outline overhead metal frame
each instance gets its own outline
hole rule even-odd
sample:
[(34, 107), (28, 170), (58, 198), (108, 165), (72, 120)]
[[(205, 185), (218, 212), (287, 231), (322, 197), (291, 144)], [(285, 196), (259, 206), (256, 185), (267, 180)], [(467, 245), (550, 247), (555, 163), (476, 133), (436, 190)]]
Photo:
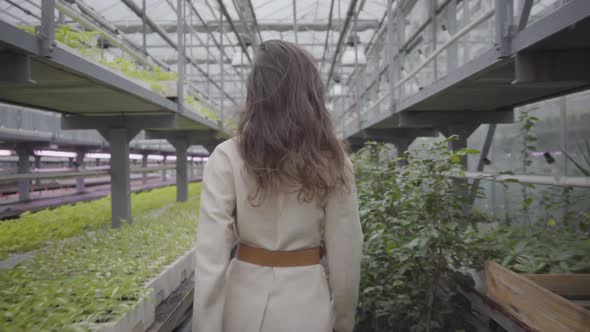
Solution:
[[(293, 23), (277, 21), (264, 21), (256, 24), (256, 34), (266, 31), (287, 32), (293, 31)], [(306, 31), (323, 32), (327, 31), (329, 26), (341, 26), (344, 20), (333, 19), (331, 25), (325, 22), (306, 22), (297, 21), (298, 32)], [(219, 32), (220, 27), (218, 20), (208, 20), (198, 24), (193, 24), (191, 27), (194, 31), (202, 33), (213, 32)], [(362, 19), (358, 18), (356, 24), (355, 31), (359, 32), (378, 29), (380, 21), (373, 19)], [(118, 30), (124, 33), (142, 33), (142, 24), (128, 23), (130, 24), (123, 24), (115, 25)], [(177, 25), (169, 23), (161, 23), (160, 26), (168, 33), (176, 33)], [(248, 33), (243, 26), (243, 20), (234, 21), (235, 26), (239, 33)], [(239, 0), (243, 2), (248, 0)]]
[[(183, 60), (190, 64), (200, 73), (205, 77), (210, 80), (211, 84), (214, 86), (231, 101), (235, 104), (236, 102), (233, 97), (226, 92), (222, 88), (216, 81), (209, 78), (208, 73), (204, 70), (191, 58), (187, 55), (185, 49), (179, 47), (176, 42), (171, 39), (164, 30), (147, 15), (144, 16), (143, 11), (140, 7), (135, 4), (132, 0), (120, 0), (140, 18), (144, 20), (157, 34), (182, 56)], [(178, 2), (179, 4), (187, 0), (183, 0)], [(184, 16), (182, 14), (181, 21), (182, 21)], [(185, 29), (180, 29), (183, 31)], [(184, 32), (181, 34), (184, 35)]]
[[(500, 14), (508, 20), (498, 24), (503, 35), (498, 41), (498, 49), (493, 48), (477, 57), (473, 60), (449, 72), (441, 78), (436, 78), (433, 82), (421, 85), (418, 91), (407, 96), (401, 96), (398, 91), (403, 83), (410, 82), (428, 62), (436, 59), (437, 53), (448, 47), (461, 36), (469, 32), (469, 28), (477, 26), (474, 22), (458, 31), (455, 35), (436, 51), (427, 56), (418, 66), (414, 66), (412, 72), (400, 80), (396, 78), (396, 85), (385, 93), (390, 97), (380, 96), (376, 103), (366, 102), (363, 112), (364, 129), (381, 123), (388, 122), (396, 123), (395, 114), (401, 112), (417, 110), (438, 110), (430, 108), (434, 102), (427, 105), (422, 101), (429, 100), (435, 100), (463, 82), (470, 78), (485, 80), (486, 73), (495, 68), (499, 70), (512, 64), (513, 59), (506, 57), (506, 49), (511, 54), (518, 54), (525, 51), (529, 52), (560, 31), (568, 31), (567, 27), (571, 26), (577, 22), (581, 22), (589, 17), (589, 6), (583, 1), (574, 0), (564, 4), (556, 10), (519, 32), (508, 19), (512, 13)], [(384, 85), (382, 75), (375, 75), (376, 70), (367, 66), (364, 70), (368, 74), (359, 74), (376, 77), (366, 85), (366, 89), (359, 96), (372, 95)], [(574, 91), (581, 86), (578, 84), (535, 97), (525, 98), (515, 103), (503, 106), (511, 107), (545, 98), (553, 97), (557, 95)], [(409, 38), (397, 39), (400, 46), (397, 54), (389, 55), (390, 59), (405, 55), (406, 47), (411, 44), (413, 39), (425, 29), (428, 24), (424, 24), (421, 28), (414, 32), (413, 36)], [(530, 15), (529, 3), (525, 1), (521, 9), (518, 21), (525, 25)], [(451, 106), (439, 101), (436, 104), (443, 108), (457, 110), (469, 110), (469, 108), (459, 106), (461, 100), (466, 98), (460, 98)], [(358, 129), (350, 122), (349, 126), (343, 128), (345, 136), (353, 135)], [(385, 104), (388, 111), (379, 113), (378, 117), (367, 111), (376, 106), (381, 110)], [(492, 15), (492, 10), (489, 10), (476, 21), (484, 20)], [(345, 115), (354, 110), (354, 104), (351, 103), (346, 111), (340, 113)], [(500, 0), (502, 8), (507, 8), (508, 1)], [(566, 78), (573, 80), (575, 76), (567, 74)], [(363, 79), (355, 79), (355, 84)], [(577, 79), (582, 75), (578, 72)], [(440, 7), (435, 11), (440, 13)], [(432, 16), (427, 19), (432, 21)], [(448, 2), (441, 5), (446, 6)]]
[(237, 39), (242, 51), (245, 55), (250, 63), (251, 62), (254, 61), (253, 60), (248, 52), (248, 51), (247, 47), (233, 21), (227, 10), (223, 1), (224, 0), (217, 0), (221, 14), (229, 24)]
[(326, 81), (329, 83), (331, 80), (336, 64), (336, 63), (339, 58), (340, 53), (340, 49), (343, 43), (347, 33), (351, 21), (355, 15), (356, 5), (359, 0), (351, 0), (349, 7), (347, 11), (345, 20), (339, 35), (339, 37), (331, 62)]
[[(146, 111), (152, 110), (155, 115), (136, 117), (127, 124), (124, 120), (129, 118), (119, 116), (113, 120), (106, 116), (74, 116), (62, 120), (64, 129), (71, 128), (76, 129), (87, 128), (97, 129), (109, 143), (111, 150), (111, 162), (112, 227), (119, 227), (124, 220), (131, 220), (130, 197), (129, 141), (142, 129), (153, 127), (174, 130), (184, 123), (194, 130), (204, 129), (219, 130), (217, 125), (195, 114), (184, 112), (182, 118), (176, 104), (125, 78), (68, 51), (53, 45), (51, 35), (33, 36), (4, 22), (0, 22), (0, 41), (6, 50), (22, 54), (30, 61), (36, 61), (42, 66), (48, 66), (73, 77), (85, 79), (109, 91), (114, 91), (146, 105)], [(72, 110), (61, 109), (54, 105), (30, 105), (61, 112)], [(22, 198), (26, 200), (28, 191), (25, 184), (28, 180), (22, 182), (21, 190)], [(8, 98), (9, 102), (18, 102), (22, 105), (29, 104), (23, 100), (11, 100), (11, 95), (2, 95), (1, 98)], [(54, 10), (52, 1), (44, 0), (44, 4), (50, 12)], [(125, 113), (124, 109), (105, 110), (100, 113)], [(42, 19), (54, 21), (52, 15), (45, 15)], [(20, 173), (28, 173), (24, 162)], [(51, 29), (51, 24), (44, 22), (44, 29)], [(186, 158), (186, 148), (180, 154)], [(24, 157), (24, 150), (19, 154)]]
[(252, 5), (251, 0), (232, 0), (233, 3), (237, 10), (238, 15), (240, 18), (240, 22), (244, 28), (244, 30), (247, 34), (250, 39), (250, 42), (254, 45), (259, 44), (263, 39), (259, 30), (258, 25), (256, 14)]
[[(44, 58), (39, 47), (41, 40), (39, 37), (33, 36), (5, 22), (0, 21), (0, 44), (3, 44), (17, 52), (32, 56), (36, 56), (35, 61), (39, 61), (58, 68), (76, 75), (90, 78), (91, 80), (125, 93), (131, 97), (138, 98), (156, 106), (164, 111), (170, 111), (175, 112), (176, 107), (174, 103), (139, 85), (134, 82), (111, 71), (107, 70), (103, 67), (81, 57), (65, 50), (58, 46), (55, 47), (51, 54), (51, 58)], [(28, 105), (33, 107), (40, 105)]]
[[(188, 16), (191, 17), (194, 13), (203, 24), (204, 21), (191, 1), (177, 1), (176, 7), (172, 4), (171, 0), (165, 0), (169, 5), (177, 14), (177, 21), (183, 21), (183, 25), (175, 24), (178, 41), (183, 40), (183, 46), (178, 48), (184, 49), (186, 54), (191, 48), (186, 46), (186, 42), (184, 40), (187, 33), (191, 36), (195, 36), (200, 43), (204, 44), (200, 37), (196, 33), (192, 25), (191, 24), (187, 24), (186, 19), (187, 14), (178, 15), (178, 11), (177, 8), (182, 4), (189, 6)], [(207, 65), (205, 78), (205, 82), (207, 85), (205, 93), (199, 90), (199, 97), (211, 102), (211, 94), (208, 86), (215, 81), (209, 71), (209, 65), (212, 61), (205, 61), (191, 58), (192, 64), (198, 65), (205, 64)], [(219, 46), (215, 38), (211, 32), (208, 32), (208, 38), (213, 36), (213, 40), (222, 54), (226, 56), (231, 63), (231, 60), (225, 53), (222, 47)], [(163, 62), (170, 64), (179, 63), (180, 53), (177, 52), (177, 57), (174, 59), (163, 59)], [(230, 96), (222, 87), (217, 90), (225, 96)], [(204, 45), (208, 54), (213, 55), (209, 45)], [(194, 88), (194, 86), (189, 83), (194, 83), (194, 80), (188, 78), (189, 87)], [(234, 70), (238, 76), (242, 77), (241, 72), (234, 68)], [(182, 32), (180, 32), (180, 26), (182, 26)], [(184, 29), (188, 27), (188, 31)], [(237, 102), (233, 101), (234, 105)], [(168, 29), (166, 32), (170, 32)]]
[[(197, 10), (193, 2), (188, 0), (188, 4), (191, 11), (201, 22), (208, 36), (212, 39), (214, 44), (222, 55), (224, 57), (231, 63), (231, 59), (225, 51), (224, 47), (222, 47), (213, 33), (213, 32), (209, 27), (208, 23), (205, 21)], [(200, 45), (198, 46), (206, 47), (208, 52), (210, 53), (209, 49), (210, 45)], [(241, 76), (243, 74), (234, 68), (234, 70), (237, 74)], [(184, 45), (185, 48), (193, 47), (193, 45)], [(188, 25), (190, 29), (195, 30), (192, 26)], [(208, 75), (210, 77), (212, 76)]]

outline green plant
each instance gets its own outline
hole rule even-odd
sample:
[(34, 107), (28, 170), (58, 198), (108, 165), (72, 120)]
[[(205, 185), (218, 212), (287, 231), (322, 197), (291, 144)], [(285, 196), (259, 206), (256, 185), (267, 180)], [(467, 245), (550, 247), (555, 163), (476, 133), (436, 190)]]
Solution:
[[(536, 151), (536, 143), (538, 139), (534, 133), (534, 128), (539, 119), (537, 117), (530, 115), (531, 109), (522, 109), (519, 116), (520, 130), (520, 136), (522, 140), (521, 144), (522, 168), (522, 173), (526, 175), (528, 167), (532, 166), (531, 152)], [(529, 222), (529, 210), (533, 201), (533, 197), (530, 197), (527, 188), (534, 188), (534, 185), (526, 184), (522, 184), (521, 188), (522, 192), (522, 218), (525, 222)]]
[(461, 272), (468, 268), (481, 269), (485, 260), (492, 259), (519, 273), (590, 273), (590, 228), (587, 216), (578, 229), (559, 227), (555, 220), (531, 225), (501, 224), (474, 210), (462, 215), (463, 198), (457, 195), (448, 176), (460, 171), (460, 159), (475, 150), (447, 151), (447, 141), (439, 141), (429, 146), (423, 146), (407, 154), (408, 165), (400, 167), (397, 159), (391, 158), (391, 149), (386, 145), (370, 143), (354, 156), (361, 218), (365, 242), (357, 323), (357, 331), (449, 331), (472, 330), (466, 318), (470, 310), (459, 290), (464, 286), (472, 287), (472, 280)]
[(463, 316), (467, 309), (466, 304), (459, 292), (460, 284), (471, 280), (460, 272), (463, 267), (480, 267), (483, 262), (479, 249), (482, 245), (472, 224), (473, 218), (463, 214), (464, 198), (457, 194), (450, 175), (461, 172), (461, 158), (477, 151), (465, 149), (453, 152), (448, 150), (449, 140), (440, 140), (431, 145), (422, 147), (420, 153), (412, 152), (407, 155), (408, 166), (399, 167), (396, 159), (387, 158), (382, 160), (382, 156), (391, 155), (383, 145), (371, 144), (355, 156), (355, 170), (357, 177), (360, 211), (365, 239), (365, 243), (357, 328), (360, 331), (450, 331), (466, 329), (470, 326)]
[(199, 114), (204, 117), (214, 121), (218, 121), (219, 120), (217, 114), (208, 108), (204, 106), (194, 97), (189, 95), (185, 98), (185, 102), (193, 109)]
[(523, 273), (590, 273), (590, 234), (586, 231), (580, 231), (554, 225), (546, 227), (542, 225), (512, 225), (508, 227), (500, 227), (486, 234), (482, 239), (487, 249), (486, 251), (489, 259), (493, 259), (516, 272)]
[(18, 28), (28, 33), (33, 35), (37, 35), (38, 32), (36, 28), (37, 27), (24, 25), (19, 25)]
[[(17, 219), (7, 220), (0, 223), (0, 259), (6, 258), (9, 254), (25, 252), (39, 248), (45, 245), (50, 241), (55, 241), (79, 235), (110, 226), (110, 196), (93, 201), (61, 206), (32, 213), (28, 212), (24, 213)], [(141, 215), (149, 211), (160, 208), (175, 201), (175, 187), (171, 186), (140, 193), (132, 193), (131, 198), (133, 215)]]
[(55, 31), (55, 40), (61, 43), (77, 50), (83, 53), (84, 55), (89, 56), (89, 55), (95, 57), (100, 56), (101, 52), (95, 45), (98, 32), (94, 31), (79, 31), (72, 28), (70, 25), (60, 25), (56, 26)]
[[(569, 210), (569, 219), (575, 218), (579, 219), (583, 219), (587, 221), (590, 217), (590, 193), (586, 190), (576, 190), (568, 187), (568, 191), (570, 203), (573, 208)], [(584, 139), (582, 144), (580, 141), (577, 142), (578, 154), (581, 161), (577, 159), (566, 151), (562, 149), (562, 152), (565, 156), (575, 167), (580, 174), (584, 176), (590, 176), (590, 140)], [(581, 226), (586, 226), (582, 222)]]
[(130, 77), (132, 77), (148, 83), (152, 89), (161, 93), (165, 92), (161, 81), (178, 80), (178, 74), (174, 72), (164, 72), (159, 68), (155, 68), (151, 71), (145, 70), (138, 68), (136, 64), (126, 58), (120, 57), (115, 57), (113, 60), (109, 61), (103, 58), (98, 61), (112, 69), (119, 71)]
[[(165, 91), (161, 81), (178, 80), (178, 73), (163, 71), (158, 67), (148, 68), (152, 70), (147, 70), (138, 66), (135, 62), (123, 57), (115, 57), (111, 60), (104, 57), (103, 50), (97, 47), (97, 38), (100, 32), (94, 31), (79, 31), (66, 24), (62, 24), (55, 27), (55, 40), (75, 50), (83, 55), (88, 59), (99, 63), (133, 78), (149, 83), (152, 90), (162, 93)], [(37, 34), (37, 28), (23, 25), (18, 28), (32, 34)]]
[(578, 149), (581, 156), (583, 160), (583, 162), (578, 161), (570, 154), (566, 151), (562, 149), (562, 152), (570, 162), (572, 162), (578, 171), (585, 176), (590, 176), (590, 141), (585, 139), (583, 146), (579, 141), (577, 144)]
[(189, 202), (169, 204), (157, 212), (147, 211), (136, 217), (133, 223), (127, 224), (118, 229), (106, 229), (93, 235), (89, 234), (67, 241), (56, 241), (36, 254), (32, 259), (24, 262), (11, 269), (0, 274), (0, 331), (87, 331), (89, 323), (101, 323), (115, 320), (131, 310), (147, 293), (145, 283), (193, 246), (196, 232), (200, 184), (191, 184)]

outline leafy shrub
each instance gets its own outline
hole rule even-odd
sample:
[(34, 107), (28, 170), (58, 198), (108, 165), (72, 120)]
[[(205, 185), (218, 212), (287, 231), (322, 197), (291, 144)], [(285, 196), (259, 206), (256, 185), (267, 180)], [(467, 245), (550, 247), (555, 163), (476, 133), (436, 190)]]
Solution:
[[(27, 252), (44, 246), (49, 241), (54, 241), (80, 235), (92, 231), (109, 226), (111, 218), (110, 197), (105, 197), (94, 201), (78, 203), (74, 205), (65, 205), (52, 209), (48, 209), (33, 213), (25, 212), (19, 218), (0, 222), (0, 259), (6, 258), (10, 253)], [(131, 198), (132, 211), (134, 215), (142, 215), (152, 210), (160, 208), (175, 201), (175, 187), (171, 186), (140, 193), (132, 193)], [(191, 184), (191, 191), (195, 191), (197, 187)]]
[[(0, 331), (86, 331), (85, 324), (113, 321), (130, 311), (136, 303), (148, 293), (144, 284), (193, 246), (196, 232), (200, 184), (191, 185), (190, 200), (184, 203), (170, 204), (157, 213), (146, 213), (135, 218), (134, 222), (117, 229), (108, 229), (68, 241), (58, 241), (36, 254), (33, 258), (18, 265), (9, 271), (0, 274)], [(168, 201), (172, 195), (168, 194), (163, 200)]]
[(460, 161), (466, 154), (477, 152), (472, 150), (448, 151), (448, 140), (441, 140), (430, 146), (424, 146), (421, 154), (407, 154), (408, 166), (398, 167), (399, 160), (389, 158), (381, 164), (379, 156), (388, 153), (387, 148), (380, 145), (370, 145), (355, 158), (361, 216), (365, 240), (363, 268), (357, 330), (362, 331), (445, 331), (462, 330), (469, 327), (462, 314), (467, 310), (466, 303), (459, 293), (457, 280), (470, 281), (460, 272), (463, 267), (480, 267), (483, 261), (482, 257), (474, 255), (472, 249), (480, 245), (470, 224), (474, 219), (463, 213), (464, 198), (458, 195), (454, 183), (447, 176), (460, 171)]
[(491, 223), (491, 218), (475, 210), (469, 211), (463, 208), (465, 200), (454, 191), (457, 185), (447, 175), (461, 172), (459, 164), (464, 155), (477, 152), (473, 150), (448, 151), (448, 139), (418, 149), (407, 155), (408, 166), (400, 166), (402, 159), (392, 159), (392, 152), (387, 146), (371, 143), (354, 156), (360, 211), (365, 238), (365, 243), (357, 331), (451, 331), (472, 330), (466, 318), (470, 312), (469, 304), (460, 296), (459, 287), (472, 285), (472, 279), (462, 273), (468, 268), (481, 269), (485, 260), (492, 259), (519, 273), (590, 273), (590, 228), (587, 220), (581, 220), (578, 228), (558, 227), (558, 222), (523, 225)]
[(519, 225), (512, 225), (507, 227), (502, 226), (486, 234), (483, 239), (487, 250), (488, 257), (511, 269), (516, 272), (531, 274), (554, 273), (590, 273), (590, 233), (565, 227), (531, 225), (527, 226)]

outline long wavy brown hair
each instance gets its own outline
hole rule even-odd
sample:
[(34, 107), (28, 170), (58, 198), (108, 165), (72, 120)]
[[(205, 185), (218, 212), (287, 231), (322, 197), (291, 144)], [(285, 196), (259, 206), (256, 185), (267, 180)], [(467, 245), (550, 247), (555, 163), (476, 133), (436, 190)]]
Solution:
[(245, 164), (245, 171), (254, 177), (257, 187), (256, 192), (251, 195), (250, 202), (260, 202), (265, 196), (279, 185), (287, 183), (294, 187), (300, 201), (310, 202), (315, 198), (326, 199), (337, 186), (343, 185), (348, 188), (348, 181), (351, 170), (346, 158), (346, 146), (338, 140), (334, 132), (330, 116), (325, 104), (324, 87), (314, 60), (308, 52), (291, 43), (279, 40), (268, 40), (259, 45), (253, 66), (247, 82), (247, 98), (238, 126), (239, 148)]

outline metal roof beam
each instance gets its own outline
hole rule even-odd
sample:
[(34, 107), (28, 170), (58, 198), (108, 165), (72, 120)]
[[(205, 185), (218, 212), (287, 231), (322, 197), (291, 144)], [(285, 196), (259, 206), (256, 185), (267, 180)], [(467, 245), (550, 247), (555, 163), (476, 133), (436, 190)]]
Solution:
[(250, 55), (247, 50), (247, 47), (240, 34), (240, 33), (236, 27), (223, 2), (223, 0), (217, 0), (218, 4), (219, 4), (219, 8), (222, 14), (228, 22), (238, 41), (243, 53), (244, 53), (249, 61), (252, 62)]
[[(208, 78), (213, 85), (220, 90), (223, 90), (219, 84), (215, 81), (209, 78), (208, 74), (202, 68), (196, 64), (192, 58), (188, 57), (184, 49), (180, 51), (175, 41), (172, 40), (163, 29), (148, 16), (145, 16), (145, 21), (150, 27), (154, 31), (158, 33), (171, 47), (179, 52), (182, 52), (184, 56), (188, 63), (192, 65), (204, 76)], [(143, 13), (142, 9), (133, 2), (133, 0), (121, 0), (124, 4), (136, 14), (139, 18), (143, 18)], [(226, 95), (230, 101), (231, 101), (236, 105), (236, 101), (230, 95)]]
[(258, 25), (257, 20), (252, 4), (250, 0), (233, 0), (234, 5), (240, 18), (240, 22), (244, 29), (244, 33), (246, 33), (250, 39), (250, 41), (253, 45), (257, 45), (262, 41), (262, 37), (258, 29)]
[[(321, 22), (304, 22), (298, 21), (297, 27), (299, 32), (315, 31), (314, 32), (326, 31), (330, 29), (340, 29), (346, 20), (332, 19), (331, 23), (327, 21)], [(286, 32), (293, 31), (293, 24), (280, 22), (262, 22), (257, 24), (258, 31), (262, 32), (267, 31)], [(379, 20), (369, 19), (357, 19), (355, 31), (359, 32), (378, 29), (379, 25)], [(207, 21), (204, 23), (191, 25), (194, 30), (201, 33), (215, 32), (219, 32), (220, 26), (218, 21)], [(124, 23), (116, 25), (118, 30), (127, 33), (142, 33), (142, 23), (137, 23), (127, 24)], [(160, 24), (160, 28), (167, 33), (176, 33), (178, 27), (173, 23)], [(247, 31), (243, 27), (243, 20), (233, 22), (238, 33), (243, 33)]]
[[(315, 42), (316, 43), (312, 42), (306, 43), (301, 41), (298, 45), (302, 47), (326, 47), (322, 44)], [(148, 49), (152, 48), (156, 49), (161, 48), (169, 48), (169, 45), (163, 44), (153, 44), (151, 45), (147, 45)], [(205, 44), (192, 44), (188, 45), (185, 45), (185, 48), (207, 48), (209, 47)], [(224, 47), (222, 48), (233, 48), (236, 46), (234, 45), (230, 45), (226, 44), (222, 46)], [(328, 43), (328, 46), (331, 47), (336, 46), (336, 43)], [(225, 56), (225, 50), (224, 52), (224, 56), (227, 60), (231, 61), (231, 58), (229, 56)], [(218, 48), (221, 46), (219, 44)]]
[(327, 84), (329, 84), (339, 55), (340, 49), (342, 45), (350, 24), (352, 20), (355, 15), (355, 10), (358, 0), (352, 0), (347, 11), (346, 17), (340, 33), (337, 45), (332, 59), (330, 68), (328, 73)]
[[(191, 11), (201, 22), (205, 28), (205, 30), (217, 48), (226, 59), (231, 63), (231, 58), (227, 55), (224, 49), (217, 40), (211, 29), (209, 29), (208, 25), (199, 13), (194, 5), (193, 1), (188, 1), (188, 4)], [(207, 48), (207, 52), (211, 53), (210, 48), (209, 50), (210, 45), (199, 45), (199, 46)], [(185, 43), (185, 48), (193, 48), (198, 45), (187, 45)], [(193, 32), (198, 32), (195, 30), (193, 25), (187, 25)], [(242, 76), (241, 72), (240, 72), (234, 68), (235, 72)]]

